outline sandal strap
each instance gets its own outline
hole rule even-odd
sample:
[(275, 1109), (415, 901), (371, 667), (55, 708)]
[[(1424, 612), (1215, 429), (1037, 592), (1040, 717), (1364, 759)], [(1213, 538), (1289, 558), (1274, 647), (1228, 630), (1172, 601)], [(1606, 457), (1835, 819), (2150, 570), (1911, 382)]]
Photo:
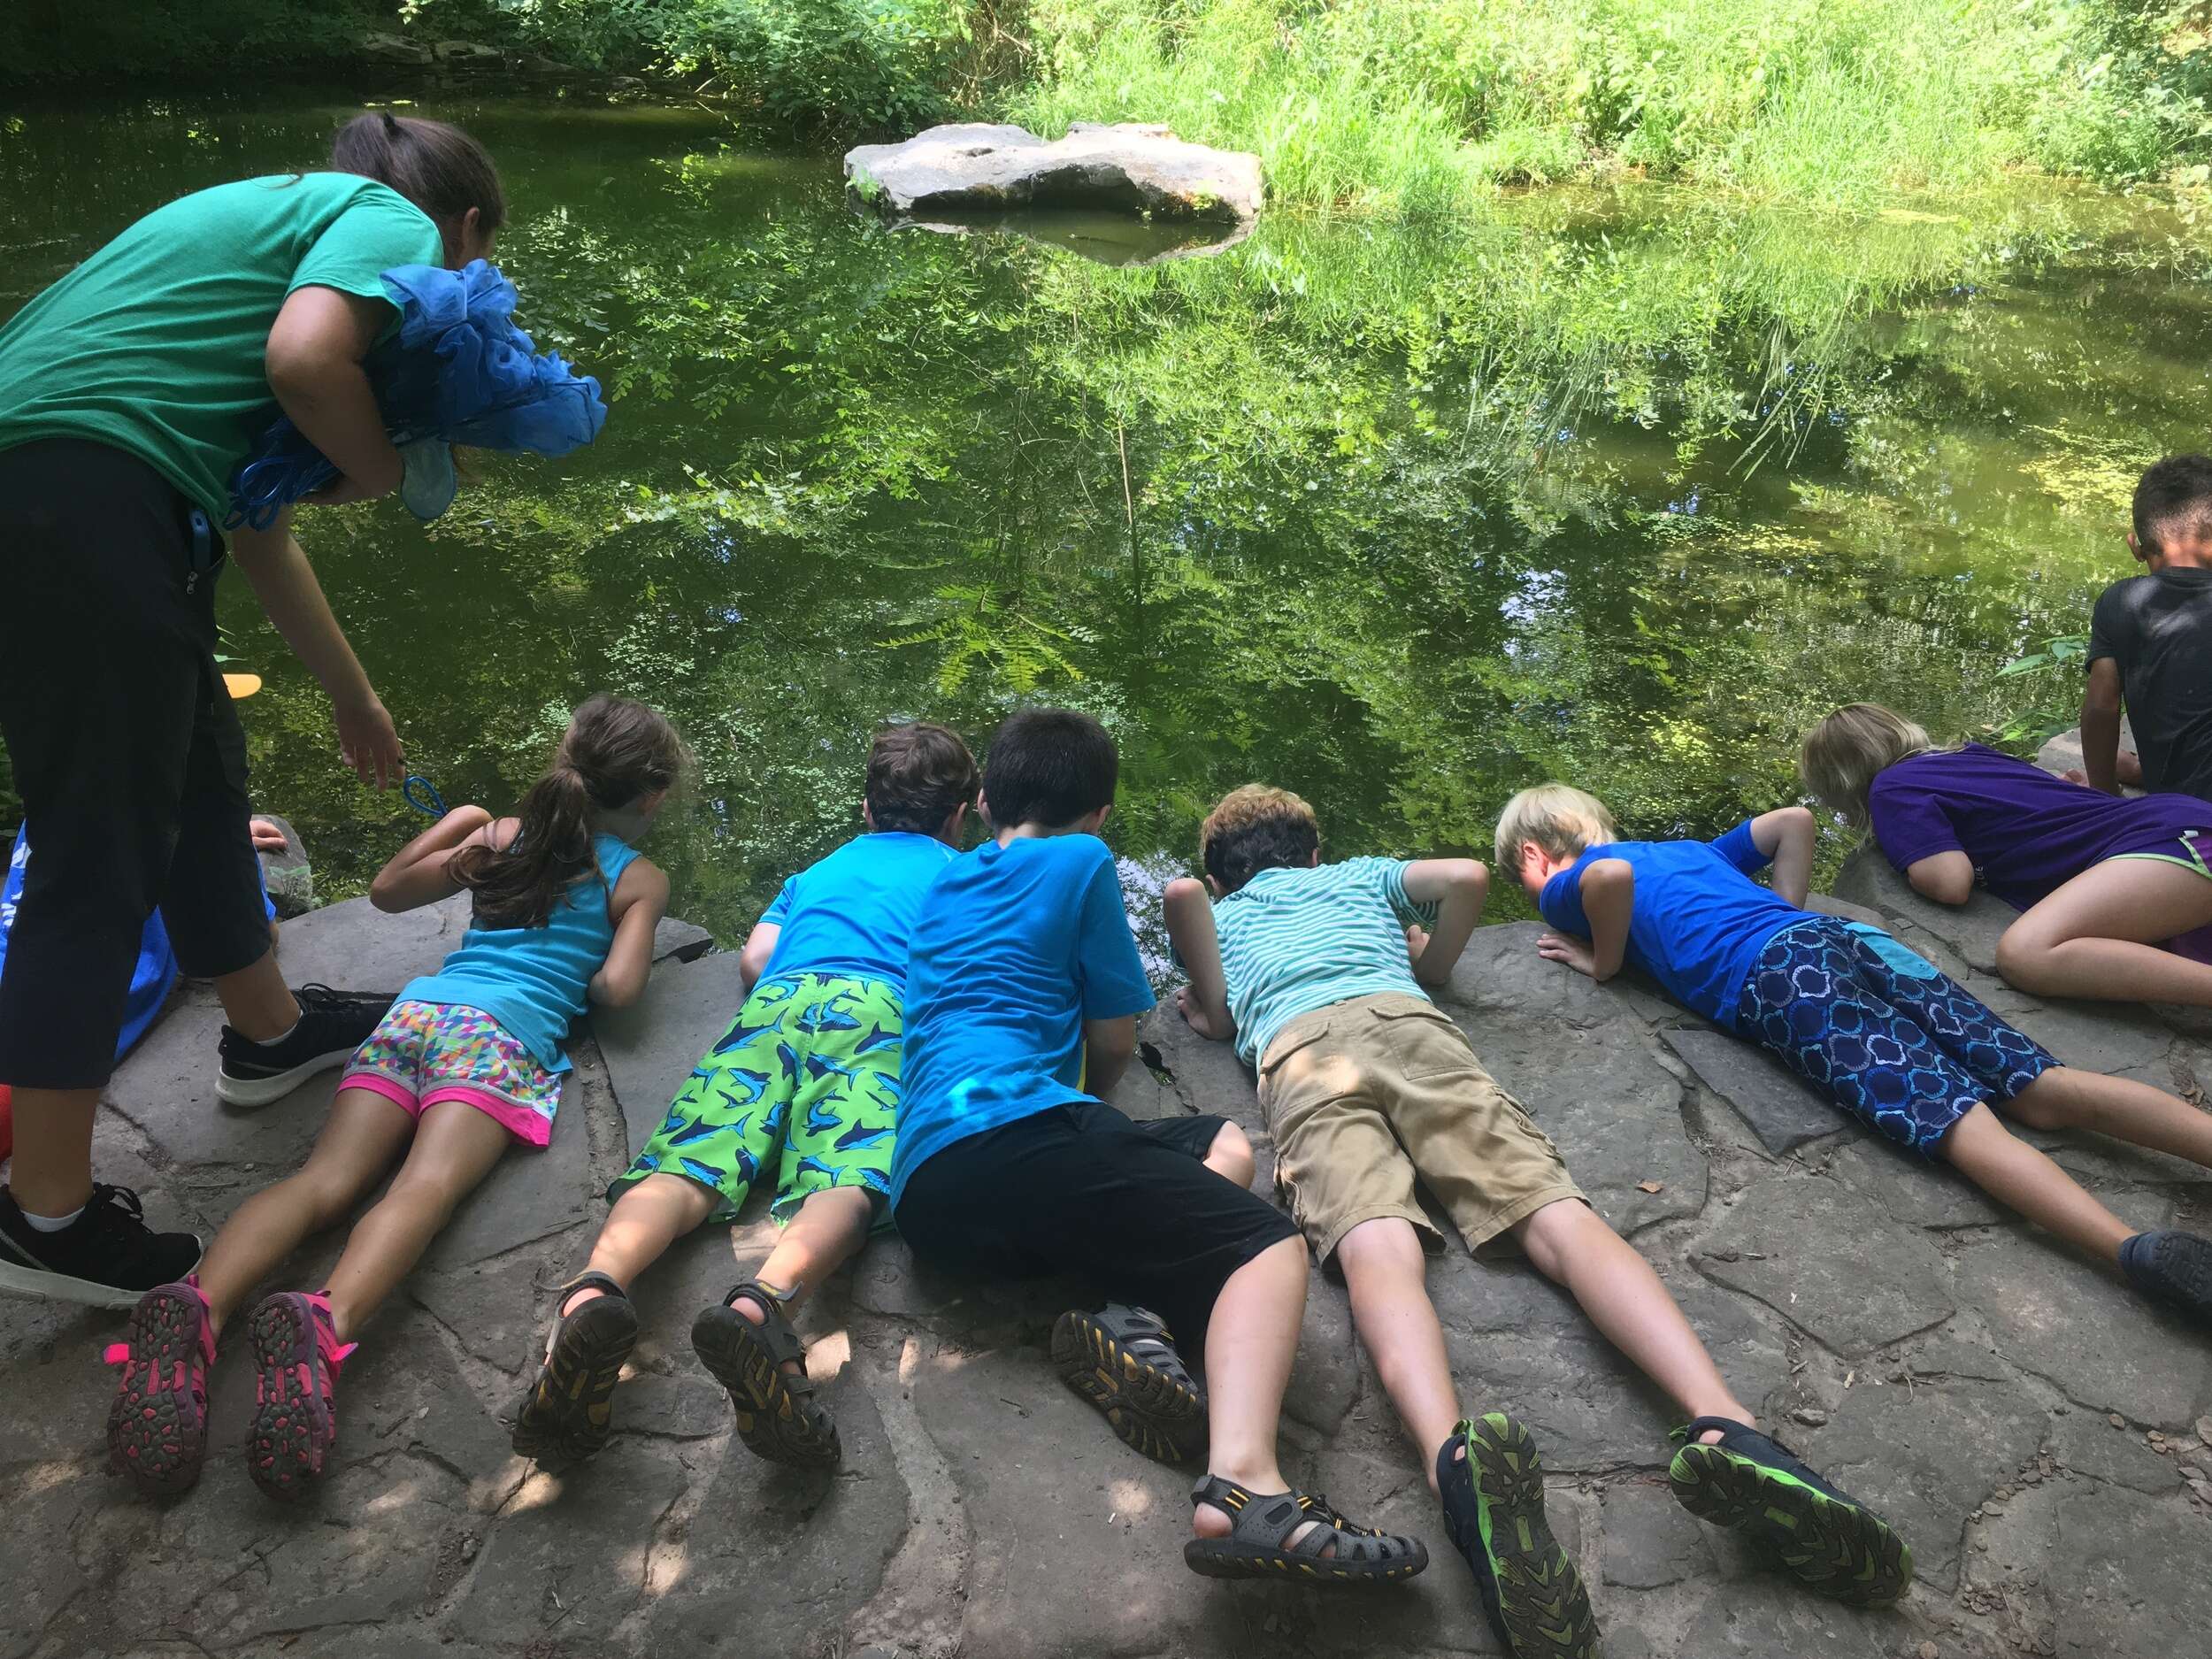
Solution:
[(1159, 1316), (1138, 1305), (1110, 1303), (1089, 1318), (1102, 1333), (1194, 1394), (1200, 1392), (1174, 1344), (1172, 1333)]
[[(763, 1310), (764, 1318), (756, 1333), (764, 1340), (778, 1367), (790, 1360), (801, 1361), (803, 1371), (806, 1349), (783, 1312), (782, 1299), (756, 1280), (749, 1279), (733, 1286), (722, 1300), (725, 1306), (733, 1307), (741, 1298), (751, 1301)], [(803, 1378), (785, 1379), (795, 1393), (811, 1393), (811, 1387)]]
[(578, 1290), (595, 1289), (605, 1295), (627, 1301), (626, 1294), (622, 1286), (603, 1271), (588, 1271), (579, 1274), (558, 1287), (556, 1303), (556, 1317), (567, 1317), (568, 1302)]

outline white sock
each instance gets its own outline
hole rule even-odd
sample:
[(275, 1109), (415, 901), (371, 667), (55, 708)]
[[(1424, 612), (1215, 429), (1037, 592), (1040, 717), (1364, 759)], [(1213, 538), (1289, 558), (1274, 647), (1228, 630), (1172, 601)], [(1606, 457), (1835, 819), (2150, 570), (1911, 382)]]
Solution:
[(273, 1046), (285, 1041), (299, 1027), (300, 1018), (296, 1016), (295, 1021), (281, 1032), (267, 1039), (258, 1040), (256, 1046)]
[(20, 1212), (32, 1229), (39, 1233), (54, 1233), (66, 1229), (85, 1213), (85, 1205), (60, 1217), (45, 1217), (25, 1211)]

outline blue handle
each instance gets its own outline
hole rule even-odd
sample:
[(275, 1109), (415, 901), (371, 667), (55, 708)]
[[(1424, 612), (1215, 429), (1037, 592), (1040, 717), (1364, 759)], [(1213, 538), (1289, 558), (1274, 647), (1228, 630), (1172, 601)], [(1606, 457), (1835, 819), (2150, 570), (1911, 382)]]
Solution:
[(434, 819), (443, 818), (449, 810), (436, 787), (426, 776), (410, 773), (404, 780), (403, 785), (403, 798), (412, 807)]

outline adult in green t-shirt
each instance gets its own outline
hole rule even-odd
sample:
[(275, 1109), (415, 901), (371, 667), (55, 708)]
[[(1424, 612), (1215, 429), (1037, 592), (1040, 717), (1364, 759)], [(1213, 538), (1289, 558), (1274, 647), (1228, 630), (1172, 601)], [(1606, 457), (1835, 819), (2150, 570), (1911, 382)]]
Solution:
[[(457, 267), (488, 255), (505, 211), (496, 169), (475, 141), (445, 124), (386, 115), (357, 117), (336, 134), (328, 171), (250, 180), (189, 195), (142, 219), (24, 307), (0, 334), (0, 718), (34, 849), (0, 979), (0, 1079), (13, 1085), (15, 1146), (8, 1190), (0, 1193), (0, 1288), (118, 1307), (191, 1271), (201, 1252), (196, 1236), (150, 1231), (132, 1193), (91, 1181), (89, 1141), (146, 917), (158, 904), (184, 971), (213, 979), (227, 1012), (218, 1093), (235, 1104), (262, 1104), (346, 1057), (375, 1025), (382, 1005), (310, 987), (295, 997), (272, 956), (249, 829), (244, 736), (214, 663), (214, 593), (232, 472), (281, 410), (341, 472), (321, 503), (372, 500), (398, 487), (403, 463), (386, 434), (361, 359), (397, 316), (379, 280), (386, 269), (420, 263)], [(235, 530), (227, 548), (276, 627), (331, 696), (344, 762), (380, 789), (402, 773), (401, 743), (289, 530), (288, 515), (264, 531)]]

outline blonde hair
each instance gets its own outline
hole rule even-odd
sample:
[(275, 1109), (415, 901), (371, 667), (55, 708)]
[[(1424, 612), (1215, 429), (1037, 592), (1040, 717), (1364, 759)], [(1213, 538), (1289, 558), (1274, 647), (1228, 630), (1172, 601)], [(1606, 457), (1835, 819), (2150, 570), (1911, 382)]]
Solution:
[(1311, 862), (1320, 843), (1317, 820), (1310, 804), (1294, 793), (1271, 786), (1248, 783), (1225, 795), (1205, 819), (1200, 833), (1200, 864), (1225, 891), (1233, 893), (1263, 868), (1299, 866)]
[(1904, 759), (1930, 751), (1933, 746), (1925, 729), (1878, 704), (1855, 703), (1837, 710), (1820, 723), (1802, 741), (1799, 764), (1800, 778), (1819, 800), (1858, 827), (1868, 822), (1868, 799), (1871, 783), (1879, 772)]
[(1497, 866), (1509, 871), (1517, 865), (1520, 845), (1532, 841), (1553, 857), (1573, 857), (1590, 848), (1618, 840), (1618, 829), (1609, 810), (1597, 798), (1571, 786), (1553, 782), (1520, 791), (1506, 803), (1497, 826), (1494, 850)]

